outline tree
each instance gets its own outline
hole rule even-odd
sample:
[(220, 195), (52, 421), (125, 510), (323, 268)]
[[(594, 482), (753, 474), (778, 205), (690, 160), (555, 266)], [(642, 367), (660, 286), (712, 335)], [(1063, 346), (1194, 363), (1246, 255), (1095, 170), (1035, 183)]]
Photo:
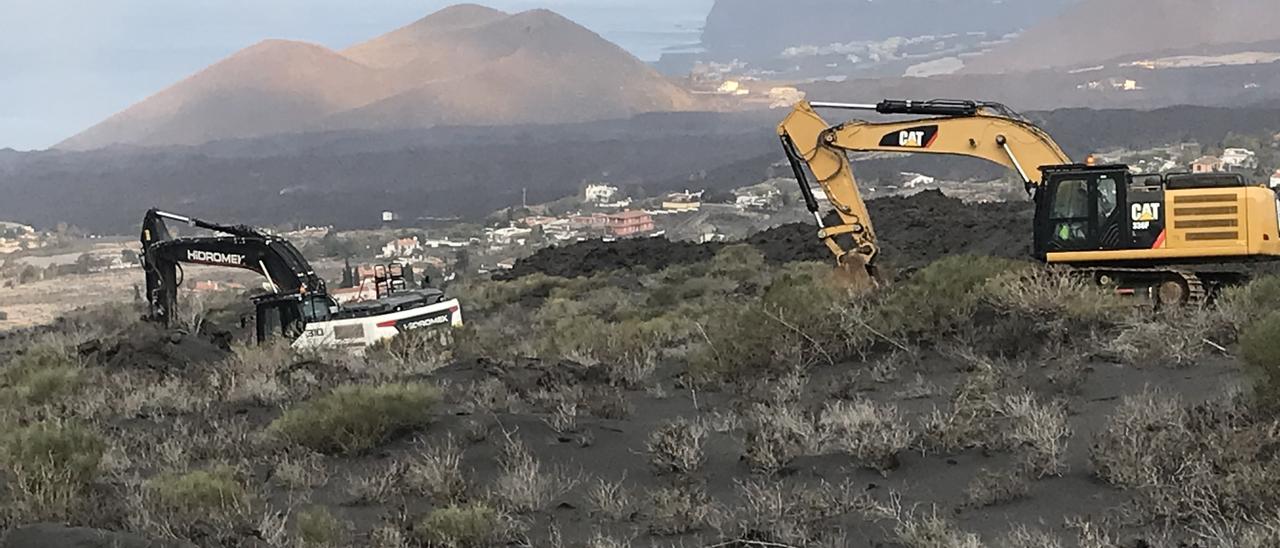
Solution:
[(467, 275), (471, 269), (471, 260), (469, 251), (465, 249), (459, 249), (455, 256), (455, 262), (454, 269), (456, 274), (460, 277)]
[(98, 264), (98, 260), (92, 255), (88, 253), (83, 253), (77, 257), (75, 264), (75, 272), (82, 274), (90, 272)]
[(34, 282), (39, 280), (41, 275), (40, 270), (32, 265), (28, 264), (20, 271), (18, 278), (19, 284), (25, 284)]
[(339, 288), (351, 288), (355, 286), (354, 274), (351, 267), (349, 259), (344, 259), (344, 265), (342, 273), (342, 277)]
[(349, 258), (356, 255), (356, 247), (354, 243), (347, 239), (338, 237), (335, 231), (329, 231), (320, 241), (321, 250), (323, 257), (336, 257)]

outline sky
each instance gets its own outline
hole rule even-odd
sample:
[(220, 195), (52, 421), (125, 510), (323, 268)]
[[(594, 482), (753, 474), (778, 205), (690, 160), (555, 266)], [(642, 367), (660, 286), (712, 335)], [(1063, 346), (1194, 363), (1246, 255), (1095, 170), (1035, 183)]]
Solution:
[[(45, 149), (236, 51), (267, 38), (302, 40), (340, 49), (410, 23), (454, 2), (438, 0), (0, 0), (0, 148)], [(487, 0), (485, 4), (508, 12), (541, 7), (552, 9), (615, 42), (645, 60), (656, 60), (664, 47), (684, 45), (697, 40), (697, 32), (714, 0)]]

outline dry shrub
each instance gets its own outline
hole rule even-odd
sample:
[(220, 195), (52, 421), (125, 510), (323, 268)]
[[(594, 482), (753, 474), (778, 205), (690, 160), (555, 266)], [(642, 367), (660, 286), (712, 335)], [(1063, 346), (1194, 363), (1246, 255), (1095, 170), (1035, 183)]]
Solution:
[(1081, 548), (1116, 548), (1122, 544), (1105, 528), (1085, 519), (1075, 518), (1069, 518), (1067, 524), (1068, 527), (1077, 531), (1078, 535), (1078, 543)]
[(240, 479), (238, 471), (228, 465), (217, 465), (205, 470), (197, 470), (183, 474), (165, 473), (149, 480), (144, 484), (143, 504), (147, 512), (148, 529), (173, 538), (198, 538), (210, 529), (217, 533), (216, 537), (225, 538), (235, 534), (237, 529), (249, 523), (254, 498)]
[(1175, 395), (1145, 390), (1141, 393), (1124, 397), (1109, 419), (1105, 429), (1098, 434), (1091, 448), (1091, 463), (1098, 477), (1114, 485), (1132, 488), (1142, 487), (1151, 477), (1158, 477), (1169, 464), (1167, 460), (1182, 452), (1180, 446), (1189, 441), (1190, 433), (1186, 427), (1186, 415), (1180, 399)]
[(440, 400), (439, 388), (424, 384), (389, 384), (378, 386), (349, 386), (339, 387), (329, 394), (303, 403), (287, 411), (269, 426), (269, 431), (286, 440), (323, 453), (357, 454), (375, 448), (395, 435), (420, 428), (429, 423), (435, 406)]
[(418, 329), (400, 333), (392, 338), (379, 341), (366, 350), (366, 374), (380, 382), (393, 382), (416, 376), (429, 374), (448, 364), (452, 357), (449, 342), (452, 331), (448, 329)]
[(1273, 509), (1280, 501), (1280, 464), (1274, 459), (1272, 448), (1280, 443), (1280, 422), (1255, 416), (1236, 401), (1212, 402), (1184, 409), (1176, 397), (1146, 391), (1125, 398), (1094, 441), (1090, 456), (1095, 473), (1109, 483), (1136, 491), (1130, 519), (1143, 520), (1166, 519), (1206, 526), (1250, 519)]
[(344, 523), (330, 513), (326, 507), (314, 506), (301, 511), (294, 516), (294, 522), (298, 540), (303, 547), (312, 548), (335, 548), (343, 545), (347, 527)]
[(273, 467), (271, 481), (276, 485), (287, 489), (298, 490), (321, 487), (328, 481), (329, 475), (322, 455), (304, 450), (286, 452), (280, 455)]
[(411, 545), (410, 541), (402, 528), (391, 524), (385, 524), (375, 527), (369, 534), (369, 539), (368, 543), (371, 548), (409, 548)]
[(1024, 525), (1018, 525), (1005, 534), (997, 544), (998, 548), (1063, 548), (1063, 543), (1059, 538), (1051, 533), (1035, 528), (1028, 527)]
[(413, 493), (430, 498), (438, 502), (452, 502), (462, 500), (469, 486), (462, 468), (463, 454), (451, 435), (442, 441), (429, 444), (420, 444), (408, 462), (404, 474), (405, 486)]
[(970, 483), (966, 491), (966, 495), (970, 505), (977, 507), (987, 507), (1010, 503), (1028, 496), (1030, 489), (1029, 479), (1023, 471), (1017, 469), (995, 472), (983, 469)]
[(1072, 432), (1067, 423), (1066, 410), (1060, 405), (1041, 405), (1031, 393), (1004, 397), (998, 412), (1007, 425), (1001, 433), (1003, 449), (1019, 453), (1028, 472), (1040, 478), (1061, 475), (1065, 468), (1063, 457)]
[(392, 462), (376, 467), (365, 473), (350, 474), (347, 478), (346, 493), (349, 498), (348, 505), (368, 505), (385, 504), (391, 501), (393, 497), (400, 492), (405, 483), (404, 479), (405, 465), (398, 462)]
[(894, 531), (898, 541), (904, 548), (984, 548), (977, 535), (963, 531), (954, 524), (938, 515), (936, 507), (930, 513), (918, 515), (914, 512), (903, 512), (897, 516)]
[(738, 500), (743, 501), (744, 509), (737, 519), (745, 538), (796, 546), (812, 546), (836, 539), (830, 527), (824, 525), (823, 521), (845, 514), (861, 503), (851, 493), (848, 485), (837, 488), (823, 482), (813, 486), (805, 485), (788, 486), (776, 481), (751, 480), (737, 484)]
[(433, 510), (416, 523), (413, 531), (419, 540), (429, 546), (448, 548), (487, 548), (493, 546), (505, 545), (513, 539), (515, 531), (511, 519), (496, 509), (481, 503), (473, 503), (463, 506), (449, 506)]
[(614, 538), (599, 531), (595, 531), (590, 538), (586, 540), (585, 548), (631, 548), (631, 540), (625, 538), (621, 539)]
[(566, 435), (578, 432), (577, 416), (578, 418), (578, 404), (576, 400), (562, 399), (555, 406), (552, 412), (542, 421), (546, 424), (554, 431), (559, 434)]
[(984, 289), (986, 299), (998, 310), (1005, 311), (1025, 320), (1047, 325), (1040, 328), (1052, 333), (1063, 333), (1067, 330), (1085, 330), (1112, 326), (1119, 320), (1133, 315), (1135, 307), (1098, 286), (1085, 276), (1067, 269), (1050, 267), (1021, 269), (1002, 274), (988, 281)]
[(9, 499), (4, 509), (10, 521), (61, 521), (69, 519), (84, 501), (87, 490), (98, 474), (105, 445), (99, 436), (86, 428), (73, 423), (43, 422), (13, 430), (4, 435), (0, 456), (4, 469), (11, 477)]
[(816, 453), (821, 440), (814, 420), (796, 405), (784, 404), (773, 406), (757, 403), (746, 417), (745, 458), (752, 470), (769, 475), (775, 474), (789, 466), (794, 459), (800, 456)]
[(515, 398), (505, 383), (497, 378), (488, 378), (483, 380), (470, 383), (467, 388), (459, 392), (463, 397), (462, 405), (464, 410), (472, 414), (500, 414), (510, 412)]
[(490, 491), (490, 496), (504, 510), (519, 513), (528, 513), (542, 510), (557, 498), (572, 490), (577, 484), (578, 480), (559, 469), (544, 470), (542, 465), (523, 443), (516, 439), (508, 438), (503, 446), (499, 461), (499, 473)]
[(1000, 404), (1000, 392), (1007, 377), (1003, 368), (997, 363), (978, 359), (974, 364), (974, 369), (955, 389), (948, 409), (942, 410), (936, 408), (924, 416), (921, 422), (920, 449), (929, 452), (951, 454), (974, 447), (993, 446), (995, 429), (991, 428), (992, 421), (997, 417)]
[(616, 420), (623, 420), (629, 418), (634, 413), (634, 408), (625, 392), (617, 387), (601, 386), (587, 387), (580, 405), (592, 416), (603, 419)]
[(276, 340), (264, 344), (236, 343), (232, 345), (232, 354), (217, 367), (209, 380), (223, 402), (250, 402), (262, 405), (275, 405), (288, 400), (289, 392), (284, 377), (288, 369), (298, 358), (287, 340)]
[(896, 407), (890, 404), (881, 404), (866, 399), (854, 402), (836, 402), (827, 404), (820, 415), (818, 424), (826, 448), (847, 454), (860, 465), (884, 472), (898, 468), (898, 454), (910, 446), (914, 436), (909, 427), (900, 416)]
[(703, 486), (690, 483), (682, 483), (675, 486), (661, 488), (649, 494), (650, 533), (657, 535), (683, 535), (696, 532), (705, 527), (718, 522), (718, 512), (712, 499)]
[(1219, 330), (1219, 325), (1212, 311), (1201, 308), (1165, 310), (1155, 318), (1132, 316), (1124, 321), (1118, 334), (1104, 344), (1105, 350), (1126, 363), (1138, 365), (1160, 365), (1177, 368), (1194, 366), (1211, 347), (1206, 342)]
[(678, 418), (659, 427), (649, 435), (646, 446), (651, 464), (661, 473), (689, 474), (699, 470), (705, 461), (704, 446), (707, 434), (707, 428), (699, 422)]
[(623, 481), (613, 482), (602, 479), (597, 480), (596, 484), (588, 491), (587, 495), (592, 514), (598, 518), (602, 518), (611, 521), (621, 521), (631, 516), (633, 503), (632, 498), (624, 483), (625, 477)]

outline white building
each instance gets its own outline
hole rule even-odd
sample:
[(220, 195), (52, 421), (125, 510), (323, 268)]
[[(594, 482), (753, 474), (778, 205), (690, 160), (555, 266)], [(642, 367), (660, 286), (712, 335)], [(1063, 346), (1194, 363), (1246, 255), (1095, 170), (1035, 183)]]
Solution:
[(614, 186), (603, 184), (588, 184), (585, 190), (585, 201), (595, 203), (604, 203), (613, 201), (618, 197), (619, 189)]
[(925, 186), (934, 184), (937, 180), (933, 177), (916, 173), (904, 172), (900, 174), (904, 177), (903, 187), (910, 189), (923, 185)]
[(382, 256), (388, 258), (405, 257), (412, 256), (422, 248), (418, 239), (415, 235), (414, 237), (397, 239), (387, 243), (382, 249)]
[(1222, 162), (1227, 168), (1242, 169), (1255, 169), (1258, 165), (1256, 155), (1252, 150), (1241, 148), (1227, 148), (1224, 152), (1221, 158)]
[(509, 227), (505, 228), (487, 230), (489, 243), (493, 245), (508, 245), (512, 244), (523, 245), (532, 234), (532, 229), (515, 227)]

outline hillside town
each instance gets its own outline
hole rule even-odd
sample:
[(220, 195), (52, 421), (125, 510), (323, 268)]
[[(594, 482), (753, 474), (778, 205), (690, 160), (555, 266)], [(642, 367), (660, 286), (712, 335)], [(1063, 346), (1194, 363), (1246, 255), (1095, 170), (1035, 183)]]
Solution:
[[(483, 223), (406, 221), (400, 211), (383, 211), (377, 229), (340, 232), (332, 227), (282, 228), (279, 233), (297, 244), (327, 278), (335, 281), (335, 296), (351, 301), (374, 299), (372, 284), (377, 268), (392, 264), (410, 269), (422, 282), (445, 283), (460, 276), (485, 275), (512, 269), (518, 260), (546, 247), (590, 240), (614, 241), (623, 239), (656, 237), (699, 243), (733, 241), (773, 226), (810, 220), (794, 178), (774, 177), (726, 191), (694, 188), (644, 198), (628, 195), (623, 187), (603, 181), (583, 183), (579, 194), (548, 204), (522, 204), (493, 213)], [(10, 287), (71, 275), (110, 276), (112, 272), (140, 267), (132, 237), (103, 238), (80, 233), (71, 226), (45, 232), (17, 223), (0, 223), (0, 282)], [(1127, 163), (1135, 173), (1191, 172), (1196, 173), (1233, 172), (1280, 190), (1280, 137), (1268, 140), (1236, 138), (1249, 146), (1230, 146), (1215, 150), (1194, 141), (1140, 150), (1121, 149), (1096, 153), (1096, 163)], [(869, 199), (935, 190), (966, 201), (976, 203), (1026, 199), (1020, 184), (1006, 179), (957, 181), (903, 170), (893, 177), (864, 180), (863, 194)], [(195, 268), (187, 288), (198, 293), (241, 291), (253, 286), (250, 277)], [(828, 199), (820, 188), (811, 189), (824, 209)]]

